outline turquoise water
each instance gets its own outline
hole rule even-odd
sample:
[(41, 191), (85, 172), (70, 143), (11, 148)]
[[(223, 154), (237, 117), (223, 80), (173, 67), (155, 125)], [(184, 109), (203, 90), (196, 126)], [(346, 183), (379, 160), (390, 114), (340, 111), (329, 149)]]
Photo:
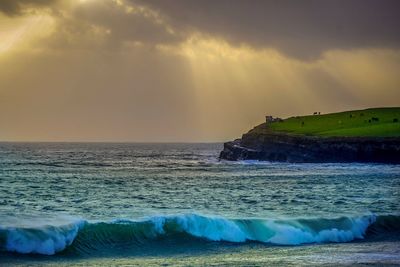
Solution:
[[(367, 243), (380, 252), (386, 252), (396, 264), (400, 262), (395, 256), (400, 239), (400, 166), (377, 164), (301, 164), (254, 162), (234, 162), (218, 161), (218, 156), (223, 144), (126, 144), (0, 143), (0, 249), (3, 263), (16, 264), (35, 263), (67, 262), (78, 259), (90, 261), (94, 259), (115, 258), (134, 261), (155, 257), (165, 260), (182, 255), (218, 262), (214, 256), (219, 254), (223, 258), (229, 253), (238, 253), (240, 259), (249, 254), (277, 253), (275, 257), (289, 257), (280, 255), (283, 245), (296, 252), (305, 245), (312, 245), (304, 254), (314, 255), (315, 249), (335, 245), (340, 249)], [(383, 250), (381, 244), (389, 244)]]

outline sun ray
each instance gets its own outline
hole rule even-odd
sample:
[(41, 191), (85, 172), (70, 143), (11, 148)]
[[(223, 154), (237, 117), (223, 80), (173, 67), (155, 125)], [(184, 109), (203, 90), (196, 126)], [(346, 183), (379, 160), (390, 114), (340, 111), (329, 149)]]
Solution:
[(23, 47), (27, 48), (31, 47), (31, 42), (36, 39), (42, 37), (46, 36), (52, 31), (54, 22), (53, 18), (46, 14), (37, 14), (25, 16), (17, 19), (11, 19), (4, 16), (0, 17), (0, 37), (0, 54), (3, 54), (14, 49)]

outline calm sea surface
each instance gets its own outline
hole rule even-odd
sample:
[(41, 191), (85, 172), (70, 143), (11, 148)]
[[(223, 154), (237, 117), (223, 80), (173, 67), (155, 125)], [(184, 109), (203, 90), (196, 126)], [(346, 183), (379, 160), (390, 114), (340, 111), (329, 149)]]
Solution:
[(217, 160), (223, 144), (148, 144), (56, 143), (0, 143), (0, 265), (50, 264), (115, 265), (158, 265), (162, 264), (193, 265), (223, 264), (230, 265), (272, 265), (367, 264), (400, 264), (400, 165), (366, 164), (300, 164), (256, 162), (229, 162)]

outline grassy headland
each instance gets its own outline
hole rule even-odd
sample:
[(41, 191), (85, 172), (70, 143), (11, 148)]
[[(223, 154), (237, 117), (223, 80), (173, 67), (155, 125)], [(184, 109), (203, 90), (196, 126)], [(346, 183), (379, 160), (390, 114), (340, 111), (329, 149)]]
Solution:
[(400, 137), (400, 107), (394, 107), (392, 108), (374, 108), (362, 110), (356, 110), (336, 113), (316, 115), (291, 117), (279, 122), (275, 122), (269, 123), (267, 129), (279, 132), (283, 132), (295, 134), (332, 137), (334, 136), (347, 137), (365, 136), (366, 137)]

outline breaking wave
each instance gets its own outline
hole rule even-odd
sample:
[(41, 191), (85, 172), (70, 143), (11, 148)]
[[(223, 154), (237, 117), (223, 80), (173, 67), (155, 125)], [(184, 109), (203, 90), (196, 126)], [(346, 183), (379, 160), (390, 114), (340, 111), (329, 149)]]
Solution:
[(345, 242), (372, 237), (383, 234), (398, 233), (400, 229), (400, 216), (391, 215), (383, 216), (368, 215), (355, 217), (343, 217), (332, 219), (323, 218), (307, 219), (228, 219), (221, 217), (213, 217), (194, 214), (186, 214), (184, 215), (175, 215), (159, 216), (141, 220), (117, 220), (106, 222), (91, 222), (83, 220), (78, 220), (60, 225), (44, 225), (32, 227), (20, 227), (0, 226), (0, 250), (25, 254), (29, 253), (51, 255), (67, 250), (88, 253), (119, 246), (132, 247), (142, 247), (150, 242), (155, 243), (164, 240), (172, 240), (171, 244), (176, 244), (181, 239), (190, 240), (190, 242), (198, 242), (221, 241), (238, 243), (255, 241), (273, 245), (295, 245), (315, 243)]

